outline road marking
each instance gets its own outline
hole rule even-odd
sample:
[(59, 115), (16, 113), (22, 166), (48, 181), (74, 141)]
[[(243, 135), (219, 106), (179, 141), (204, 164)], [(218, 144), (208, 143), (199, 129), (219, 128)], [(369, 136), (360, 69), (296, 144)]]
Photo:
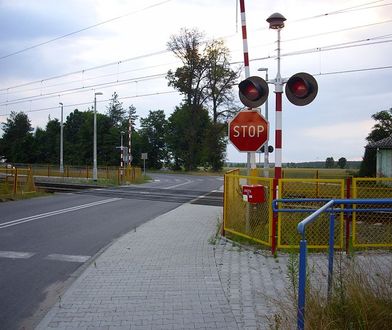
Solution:
[(116, 201), (121, 200), (121, 198), (110, 198), (112, 199), (108, 199), (94, 202), (77, 206), (72, 207), (49, 212), (32, 216), (14, 220), (3, 223), (0, 224), (0, 229), (3, 229), (9, 227), (14, 226), (28, 222), (38, 220), (56, 215), (75, 211), (108, 203)]
[(87, 261), (90, 257), (91, 256), (73, 255), (55, 254), (51, 254), (44, 258), (47, 260), (59, 261), (74, 262), (83, 263)]
[(24, 252), (8, 251), (0, 251), (0, 258), (20, 259), (27, 259), (33, 256), (35, 253)]
[(187, 181), (179, 184), (167, 187), (161, 188), (164, 189), (168, 189), (177, 188), (177, 187), (185, 185), (194, 182), (191, 180), (187, 179)]

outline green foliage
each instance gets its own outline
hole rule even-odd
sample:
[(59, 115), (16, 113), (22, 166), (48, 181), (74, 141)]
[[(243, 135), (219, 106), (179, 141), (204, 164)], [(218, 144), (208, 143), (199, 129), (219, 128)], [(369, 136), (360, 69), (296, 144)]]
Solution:
[(332, 157), (327, 157), (325, 163), (325, 168), (333, 168), (335, 164), (334, 158)]
[(148, 158), (146, 162), (146, 167), (151, 168), (160, 169), (166, 161), (168, 157), (167, 152), (166, 139), (167, 120), (166, 122), (165, 114), (163, 110), (158, 110), (154, 111), (150, 111), (148, 117), (140, 120), (141, 126), (139, 132), (141, 140), (142, 153), (148, 153)]
[[(372, 115), (372, 117), (376, 122), (366, 139), (370, 143), (379, 141), (383, 139), (392, 135), (392, 107), (391, 109), (378, 112)], [(365, 151), (359, 172), (359, 176), (368, 177), (372, 177), (376, 176), (376, 150), (371, 148), (365, 148)]]
[(120, 129), (123, 127), (123, 123), (126, 119), (125, 116), (126, 112), (123, 108), (122, 102), (118, 102), (118, 93), (114, 92), (111, 100), (108, 107), (107, 108), (107, 113), (111, 123), (111, 126)]
[(9, 118), (8, 117), (6, 123), (2, 123), (2, 128), (4, 132), (2, 139), (3, 151), (4, 155), (8, 161), (13, 162), (29, 162), (33, 159), (32, 148), (32, 135), (31, 133), (32, 129), (30, 121), (25, 113), (21, 112), (17, 113), (12, 111)]
[(329, 301), (316, 290), (310, 290), (307, 300), (306, 309), (306, 328), (313, 329), (390, 329), (392, 322), (392, 296), (391, 267), (381, 267), (375, 263), (367, 261), (362, 264), (354, 261), (353, 263), (339, 262), (344, 264), (339, 267), (335, 276), (333, 293)]
[(197, 167), (202, 163), (203, 155), (203, 146), (205, 142), (210, 121), (207, 110), (199, 107), (183, 105), (182, 107), (177, 107), (168, 120), (167, 138), (168, 148), (170, 154), (173, 160), (173, 169), (179, 169), (183, 167), (186, 171), (197, 170)]
[(347, 163), (347, 159), (344, 157), (340, 157), (342, 158), (339, 158), (337, 165), (339, 168), (344, 169), (346, 167)]

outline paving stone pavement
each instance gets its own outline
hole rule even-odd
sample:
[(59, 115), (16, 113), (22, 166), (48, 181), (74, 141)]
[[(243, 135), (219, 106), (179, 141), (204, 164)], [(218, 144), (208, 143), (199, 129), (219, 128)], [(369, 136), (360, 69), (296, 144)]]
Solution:
[[(218, 218), (222, 216), (222, 207), (185, 204), (144, 224), (120, 238), (103, 253), (82, 273), (35, 329), (222, 329), (277, 329), (281, 316), (286, 317), (293, 310), (289, 292), (288, 268), (292, 259), (289, 254), (280, 253), (276, 259), (268, 251), (250, 250), (224, 239), (213, 240)], [(323, 254), (308, 255), (309, 274), (313, 285), (326, 295), (327, 271), (327, 256)], [(376, 269), (389, 271), (392, 260), (392, 254), (377, 253), (358, 254), (355, 258), (372, 272)], [(295, 329), (295, 309), (284, 328)], [(343, 257), (344, 263), (350, 263), (352, 259)], [(375, 263), (371, 267), (368, 259)]]
[(209, 239), (216, 230), (217, 219), (221, 216), (222, 209), (217, 207), (186, 204), (148, 222), (122, 237), (95, 260), (70, 287), (65, 294), (40, 323), (36, 329), (238, 329), (238, 324), (222, 288), (214, 257), (214, 245), (209, 243)]

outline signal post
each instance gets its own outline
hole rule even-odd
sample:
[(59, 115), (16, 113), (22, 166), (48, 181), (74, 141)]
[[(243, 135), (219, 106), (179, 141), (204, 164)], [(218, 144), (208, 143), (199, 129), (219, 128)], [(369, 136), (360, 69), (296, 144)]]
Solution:
[[(275, 155), (274, 188), (274, 198), (278, 198), (278, 180), (282, 178), (282, 103), (283, 85), (286, 84), (285, 91), (288, 100), (295, 105), (300, 106), (304, 106), (312, 102), (316, 97), (318, 90), (318, 84), (314, 77), (307, 73), (302, 72), (295, 74), (289, 78), (281, 78), (280, 69), (280, 31), (284, 26), (285, 17), (278, 13), (274, 13), (267, 19), (270, 29), (274, 29), (278, 31), (277, 50), (277, 74), (275, 79), (267, 82), (260, 77), (254, 76), (248, 77), (239, 84), (239, 97), (242, 103), (249, 108), (240, 112), (248, 112), (260, 106), (267, 100), (269, 91), (268, 87), (268, 83), (275, 85), (276, 106), (275, 131)], [(276, 226), (277, 220), (274, 215), (272, 234), (272, 251), (274, 254), (276, 247)], [(240, 128), (230, 130), (231, 122), (229, 125), (229, 138), (234, 145), (236, 136), (240, 134)], [(257, 135), (255, 130), (253, 134), (249, 129), (249, 135)], [(240, 149), (236, 146), (239, 151), (246, 151), (246, 147)], [(263, 140), (260, 146), (267, 140)]]

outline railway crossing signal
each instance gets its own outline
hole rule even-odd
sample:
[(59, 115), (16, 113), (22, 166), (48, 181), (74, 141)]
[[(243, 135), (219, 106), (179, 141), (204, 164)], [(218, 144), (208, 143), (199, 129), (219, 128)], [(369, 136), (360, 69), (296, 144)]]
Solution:
[(316, 80), (311, 74), (301, 72), (296, 74), (289, 78), (286, 84), (285, 91), (287, 97), (290, 102), (298, 106), (303, 106), (308, 104), (312, 102), (315, 98), (317, 94), (318, 90), (318, 85)]
[[(295, 74), (288, 79), (286, 84), (285, 91), (288, 100), (295, 105), (302, 106), (309, 104), (314, 100), (318, 92), (318, 85), (316, 79), (308, 73), (302, 72)], [(268, 99), (269, 90), (267, 82), (259, 76), (252, 76), (239, 83), (239, 97), (242, 103), (249, 108), (256, 108), (262, 105)]]
[(256, 76), (252, 76), (239, 83), (239, 97), (242, 103), (246, 106), (250, 108), (256, 108), (263, 104), (267, 100), (269, 91), (268, 85), (266, 81), (260, 77)]

